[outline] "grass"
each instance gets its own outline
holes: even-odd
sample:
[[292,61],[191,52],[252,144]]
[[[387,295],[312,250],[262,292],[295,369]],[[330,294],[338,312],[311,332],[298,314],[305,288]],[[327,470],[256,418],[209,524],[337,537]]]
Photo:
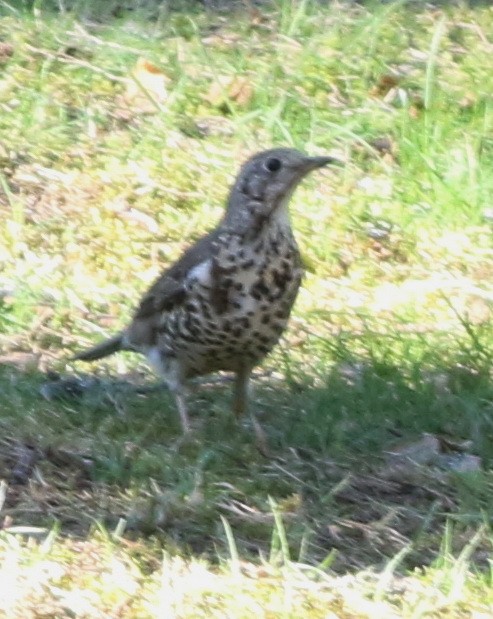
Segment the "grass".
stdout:
[[[492,297],[491,191],[493,183],[491,44],[493,40],[493,12],[488,6],[449,2],[432,7],[415,2],[353,4],[279,0],[254,6],[247,2],[205,9],[199,4],[135,3],[133,12],[119,2],[0,2],[0,466],[3,530],[1,534],[2,578],[11,593],[1,603],[5,616],[154,617],[278,617],[487,617],[492,608],[491,547],[493,432],[491,411]],[[328,152],[346,160],[345,169],[317,173],[298,190],[292,202],[293,222],[308,270],[286,338],[258,373],[254,403],[274,456],[268,460],[257,451],[248,420],[238,425],[229,413],[229,384],[203,381],[193,397],[194,438],[183,440],[173,403],[167,392],[136,393],[129,386],[153,381],[140,358],[124,354],[84,369],[67,361],[71,353],[124,325],[137,299],[159,272],[220,217],[228,186],[246,156],[275,144],[292,145],[314,154]],[[89,383],[82,393],[46,401],[39,392],[56,374]]]

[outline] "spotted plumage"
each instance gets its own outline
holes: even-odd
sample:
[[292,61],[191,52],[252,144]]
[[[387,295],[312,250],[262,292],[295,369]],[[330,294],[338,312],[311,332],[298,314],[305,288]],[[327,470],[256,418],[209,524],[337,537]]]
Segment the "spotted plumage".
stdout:
[[234,407],[237,414],[243,413],[247,403],[248,382],[252,369],[274,348],[285,328],[300,285],[303,270],[297,245],[292,232],[288,210],[288,202],[295,188],[306,174],[333,161],[330,157],[308,157],[293,149],[274,149],[256,154],[242,168],[230,192],[226,212],[216,229],[200,239],[152,285],[141,301],[128,328],[94,348],[76,355],[75,359],[95,360],[119,350],[133,350],[145,354],[158,373],[163,376],[175,396],[184,431],[189,429],[188,409],[186,399],[186,380],[192,377],[222,370],[234,372],[236,376]]

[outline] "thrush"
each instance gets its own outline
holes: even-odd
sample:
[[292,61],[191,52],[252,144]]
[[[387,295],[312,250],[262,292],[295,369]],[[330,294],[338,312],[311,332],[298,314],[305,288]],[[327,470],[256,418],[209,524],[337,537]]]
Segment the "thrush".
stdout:
[[184,433],[190,429],[187,399],[187,382],[191,377],[222,371],[235,372],[234,411],[238,416],[245,412],[248,402],[248,386],[252,371],[274,347],[285,329],[302,279],[303,269],[297,244],[293,235],[288,209],[288,203],[297,185],[309,172],[336,161],[328,156],[309,157],[294,149],[280,148],[257,153],[243,165],[230,191],[225,214],[215,229],[198,240],[167,270],[158,278],[143,297],[128,327],[113,337],[90,349],[77,354],[74,359],[93,361],[121,350],[128,350],[143,353],[174,395]]

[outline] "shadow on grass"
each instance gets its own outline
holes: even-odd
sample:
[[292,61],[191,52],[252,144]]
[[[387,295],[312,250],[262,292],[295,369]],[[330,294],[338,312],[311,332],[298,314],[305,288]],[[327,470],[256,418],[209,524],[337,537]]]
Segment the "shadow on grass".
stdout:
[[[292,2],[280,0],[266,0],[262,2],[252,2],[244,0],[180,0],[169,3],[158,0],[133,0],[129,2],[122,0],[107,0],[103,3],[96,0],[66,0],[62,3],[58,0],[44,0],[42,7],[44,13],[72,12],[85,18],[108,22],[117,19],[130,17],[136,15],[143,19],[165,21],[167,15],[177,13],[193,17],[205,12],[212,14],[217,13],[225,16],[232,15],[236,16],[244,14],[255,19],[257,15],[256,11],[279,12],[285,10],[291,12],[298,10],[309,11],[309,5],[301,9],[294,7]],[[420,0],[390,0],[379,3],[373,0],[357,0],[359,5],[372,9],[378,8],[379,4],[386,6],[394,4],[413,10],[417,13],[430,11],[430,5]],[[433,4],[436,8],[445,7],[489,7],[492,3],[488,0],[436,0]],[[4,10],[8,13],[9,4],[12,12],[22,10],[28,12],[39,10],[39,3],[35,0],[8,0],[4,3]],[[318,4],[323,9],[327,3],[321,0],[314,0],[312,4],[315,8]]]
[[[333,568],[341,571],[383,564],[402,550],[406,555],[403,565],[410,567],[431,563],[438,554],[446,521],[454,522],[458,549],[493,513],[492,475],[487,469],[491,461],[493,429],[491,410],[493,389],[487,372],[450,359],[425,370],[376,361],[346,359],[311,377],[298,372],[288,380],[265,377],[256,380],[255,406],[272,453],[269,459],[258,452],[250,420],[238,424],[229,412],[230,390],[227,384],[200,384],[192,400],[195,428],[191,437],[183,438],[171,398],[164,390],[137,395],[128,384],[104,376],[86,390],[47,402],[38,394],[47,377],[39,372],[23,372],[5,365],[0,372],[2,432],[0,466],[9,487],[3,511],[7,524],[52,526],[57,521],[65,533],[85,536],[93,526],[125,527],[125,537],[155,537],[171,551],[205,554],[212,559],[229,554],[220,515],[229,519],[241,556],[274,556],[280,551],[279,540],[286,536],[291,559],[320,565],[329,555]],[[400,453],[402,442],[418,448],[406,460],[389,459],[388,451]],[[424,459],[419,447],[425,433],[433,438],[435,448]],[[461,456],[476,456],[474,468],[448,467]],[[476,553],[480,565],[485,557],[483,546]]]

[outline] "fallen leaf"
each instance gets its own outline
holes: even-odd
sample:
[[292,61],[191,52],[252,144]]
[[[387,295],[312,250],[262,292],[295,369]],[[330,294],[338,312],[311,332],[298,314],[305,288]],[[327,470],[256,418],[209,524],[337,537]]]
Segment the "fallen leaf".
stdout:
[[14,47],[10,43],[4,42],[0,42],[0,63],[6,62],[13,54],[14,52]]
[[371,88],[370,93],[373,96],[381,97],[385,97],[390,91],[398,86],[400,79],[396,74],[392,74],[388,73],[381,76],[375,85]]
[[244,0],[244,4],[245,4],[248,10],[250,21],[251,27],[257,27],[267,24],[272,20],[268,16],[263,14],[258,8],[254,6],[253,2],[250,0]]
[[167,100],[168,96],[167,85],[170,79],[160,68],[141,56],[131,72],[123,98],[126,103],[141,113],[155,113],[163,103]]
[[238,105],[243,106],[249,103],[252,97],[253,93],[253,88],[250,81],[243,77],[235,78],[230,86],[228,93],[230,98],[235,101]]
[[477,97],[474,93],[468,92],[467,92],[458,103],[459,108],[466,111],[466,110],[470,110],[474,108],[477,103]]
[[411,105],[409,107],[409,114],[411,118],[417,119],[425,109],[425,103],[423,99],[418,95],[413,96]]
[[219,76],[211,85],[206,95],[204,95],[204,99],[213,106],[220,108],[225,111],[229,110],[229,105],[232,101],[241,107],[245,107],[250,101],[253,95],[254,91],[252,84],[245,76]]

